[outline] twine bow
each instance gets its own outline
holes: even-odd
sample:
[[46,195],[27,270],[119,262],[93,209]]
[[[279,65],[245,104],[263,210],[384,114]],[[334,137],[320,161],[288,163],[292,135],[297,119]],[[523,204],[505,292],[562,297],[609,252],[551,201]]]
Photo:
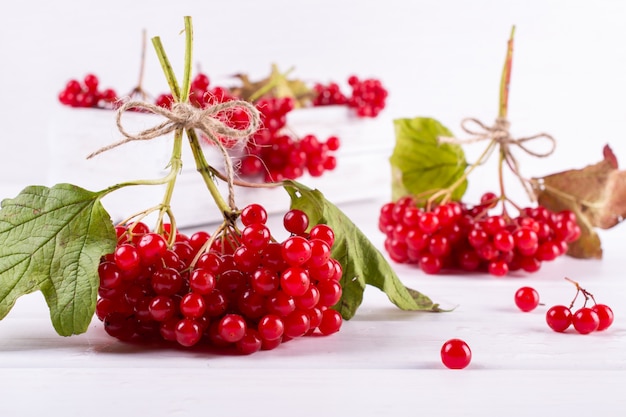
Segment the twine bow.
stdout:
[[[461,127],[464,132],[471,136],[466,139],[460,139],[452,137],[439,137],[440,143],[463,144],[469,144],[485,140],[489,140],[493,141],[499,145],[503,159],[512,172],[519,180],[532,201],[535,201],[535,197],[531,187],[521,174],[519,168],[518,162],[512,152],[512,146],[517,146],[529,155],[536,157],[546,157],[552,154],[556,147],[556,141],[551,135],[542,132],[531,136],[516,138],[511,137],[509,129],[511,125],[506,118],[498,117],[493,126],[488,126],[479,120],[474,118],[467,118],[462,120]],[[530,149],[526,143],[537,139],[547,139],[550,143],[550,148],[546,151],[541,152]]]
[[[258,129],[260,124],[260,114],[256,107],[247,101],[239,100],[233,100],[200,109],[186,102],[174,103],[171,110],[154,104],[142,101],[128,101],[118,108],[116,115],[116,124],[124,139],[101,148],[87,156],[87,159],[132,141],[142,141],[149,140],[166,135],[179,129],[197,129],[204,133],[219,149],[223,157],[227,176],[229,191],[229,202],[231,209],[235,207],[233,199],[234,170],[230,156],[219,137],[233,139],[238,142],[246,139]],[[135,134],[128,133],[122,124],[122,114],[131,109],[141,109],[164,116],[166,120],[155,126]],[[243,108],[249,115],[249,123],[247,128],[239,129],[228,126],[225,122],[219,119],[218,114],[237,108]]]

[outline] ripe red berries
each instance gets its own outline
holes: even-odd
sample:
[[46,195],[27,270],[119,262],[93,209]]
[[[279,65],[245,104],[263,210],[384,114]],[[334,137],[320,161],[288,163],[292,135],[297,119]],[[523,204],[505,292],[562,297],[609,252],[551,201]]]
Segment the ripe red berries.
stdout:
[[[613,323],[614,315],[612,310],[608,305],[596,303],[594,296],[576,282],[568,278],[565,279],[569,281],[575,285],[577,289],[575,296],[569,306],[561,305],[552,306],[546,313],[545,320],[549,327],[556,332],[565,332],[571,325],[580,334],[586,334],[607,329]],[[583,306],[575,310],[572,309],[579,294],[582,294],[584,298]],[[589,299],[595,304],[591,307],[587,306]]]
[[329,335],[339,331],[343,320],[339,312],[331,308],[340,300],[342,289],[340,282],[343,273],[341,264],[329,255],[335,236],[329,225],[316,225],[307,234],[308,218],[303,211],[291,211],[286,214],[286,229],[293,234],[281,243],[274,241],[266,224],[267,214],[261,205],[250,205],[240,212],[244,227],[221,229],[215,237],[200,231],[190,237],[178,232],[172,244],[166,237],[150,231],[142,222],[117,227],[118,245],[112,254],[104,256],[99,267],[100,284],[96,315],[103,323],[107,333],[121,340],[161,340],[187,347],[202,343],[246,354],[278,347],[283,341],[313,334]]
[[443,270],[456,270],[464,272],[483,271],[498,277],[504,276],[513,271],[537,272],[543,262],[553,260],[566,252],[568,244],[579,238],[580,230],[572,213],[567,210],[555,214],[542,207],[521,209],[518,216],[514,218],[489,213],[494,203],[490,193],[485,193],[479,205],[468,207],[458,202],[450,202],[427,209],[418,206],[414,198],[406,196],[382,206],[379,216],[379,230],[386,235],[384,247],[391,259],[398,263],[417,264],[426,274],[436,274]]

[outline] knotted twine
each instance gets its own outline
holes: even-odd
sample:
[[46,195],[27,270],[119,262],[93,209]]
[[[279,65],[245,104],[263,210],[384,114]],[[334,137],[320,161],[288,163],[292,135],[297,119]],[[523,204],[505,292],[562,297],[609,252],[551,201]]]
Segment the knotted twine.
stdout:
[[[231,158],[227,150],[218,136],[234,140],[238,143],[247,140],[258,128],[260,124],[260,114],[256,107],[247,101],[239,100],[234,100],[216,104],[203,109],[198,108],[186,102],[174,103],[171,110],[148,102],[140,101],[128,101],[118,108],[116,115],[116,124],[124,139],[101,148],[87,156],[87,159],[132,141],[142,141],[149,140],[166,135],[179,129],[197,129],[206,135],[212,143],[216,145],[223,157],[227,176],[229,205],[232,210],[236,209],[234,198],[234,170]],[[135,134],[128,133],[122,124],[122,115],[130,109],[141,110],[146,110],[152,113],[160,115],[168,119],[157,125]],[[249,123],[247,128],[243,129],[234,128],[227,125],[218,117],[220,113],[237,108],[243,108],[249,115]]]
[[[493,126],[488,126],[476,118],[467,118],[462,120],[461,127],[464,132],[471,136],[465,139],[460,139],[452,137],[439,137],[440,143],[448,143],[461,145],[474,143],[486,140],[493,141],[499,145],[502,156],[507,165],[511,171],[519,180],[532,201],[536,200],[535,195],[529,183],[521,174],[519,168],[519,164],[512,152],[512,147],[517,146],[529,155],[542,158],[551,155],[554,151],[556,147],[556,141],[551,135],[542,132],[531,136],[516,138],[512,137],[509,130],[510,124],[506,118],[498,117]],[[547,151],[541,152],[532,150],[527,145],[528,142],[538,139],[547,139],[551,145]]]

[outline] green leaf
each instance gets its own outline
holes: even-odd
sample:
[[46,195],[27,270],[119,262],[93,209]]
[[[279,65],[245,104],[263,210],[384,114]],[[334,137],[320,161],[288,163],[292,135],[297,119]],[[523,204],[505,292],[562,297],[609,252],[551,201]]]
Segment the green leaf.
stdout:
[[[392,196],[393,200],[409,194],[415,196],[429,194],[440,189],[449,187],[463,176],[467,165],[464,153],[460,145],[439,142],[438,137],[453,137],[452,133],[435,119],[418,117],[411,119],[398,119],[394,120],[396,143],[390,159],[392,170]],[[463,180],[451,195],[452,199],[457,201],[461,199],[467,187],[467,180]]]
[[340,262],[343,268],[342,287],[342,298],[334,308],[340,312],[343,318],[347,320],[353,317],[361,303],[366,285],[371,285],[381,290],[387,295],[391,302],[401,309],[417,311],[421,310],[440,311],[437,304],[433,303],[428,297],[417,291],[405,287],[384,257],[353,222],[338,208],[326,199],[320,191],[311,189],[294,181],[284,181],[284,187],[291,197],[291,208],[296,208],[305,212],[309,217],[311,224],[328,224],[335,233],[335,243],[332,249],[332,256]]
[[39,186],[28,186],[15,198],[2,201],[0,212],[0,320],[6,316],[20,296],[41,290],[48,305],[53,325],[58,334],[65,336],[86,332],[94,313],[99,283],[98,268],[100,257],[115,250],[116,236],[112,222],[99,200],[102,195],[68,184],[60,184],[50,188]]

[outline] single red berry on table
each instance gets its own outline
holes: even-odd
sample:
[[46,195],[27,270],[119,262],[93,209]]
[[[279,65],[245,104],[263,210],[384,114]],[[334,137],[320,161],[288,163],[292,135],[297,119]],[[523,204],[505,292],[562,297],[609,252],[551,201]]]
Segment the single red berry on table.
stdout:
[[471,362],[472,354],[470,347],[466,342],[457,338],[448,340],[444,343],[441,349],[441,359],[444,365],[450,369],[462,369],[468,366]]
[[515,294],[514,299],[516,305],[521,311],[528,312],[534,310],[538,306],[539,302],[539,294],[534,288],[525,286],[518,289]]

